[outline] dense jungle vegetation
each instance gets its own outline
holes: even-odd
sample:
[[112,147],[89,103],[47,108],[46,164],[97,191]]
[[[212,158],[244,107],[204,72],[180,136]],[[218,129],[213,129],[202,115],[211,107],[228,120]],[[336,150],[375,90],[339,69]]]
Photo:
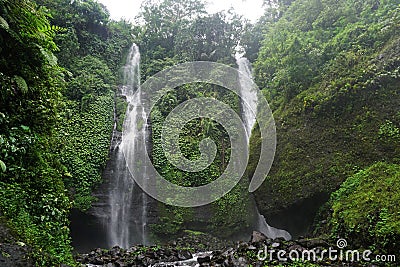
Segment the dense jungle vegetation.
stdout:
[[[105,6],[93,0],[0,0],[0,217],[22,243],[31,247],[30,256],[37,266],[77,265],[73,259],[68,217],[72,208],[86,211],[94,200],[92,190],[102,182],[101,173],[107,161],[116,110],[119,121],[117,127],[121,131],[126,104],[118,92],[118,86],[123,82],[121,70],[128,50],[133,42],[139,45],[141,53],[141,75],[143,81],[159,71],[178,63],[198,60],[219,62],[235,67],[235,51],[240,48],[253,63],[255,81],[269,102],[276,120],[278,141],[277,152],[273,167],[265,182],[255,193],[261,213],[267,215],[284,210],[303,200],[323,193],[329,198],[315,218],[314,235],[347,238],[355,248],[371,249],[377,253],[399,253],[400,241],[400,0],[394,0],[265,0],[266,14],[253,24],[231,11],[208,14],[202,0],[145,0],[137,22],[112,21]],[[181,143],[184,154],[192,160],[199,156],[198,143],[206,136],[217,141],[218,155],[212,165],[201,173],[186,173],[178,170],[166,161],[160,142],[160,128],[168,113],[177,105],[188,99],[205,96],[220,99],[240,113],[239,99],[222,88],[207,84],[188,84],[162,98],[152,113],[152,161],[159,171],[172,182],[188,186],[205,184],[220,176],[229,160],[229,138],[221,126],[207,119],[193,121],[183,130]],[[203,230],[218,234],[224,228],[225,238],[249,226],[248,199],[242,197],[247,191],[246,176],[233,191],[211,205],[212,223]],[[160,205],[160,222],[151,229],[158,236],[181,233],[194,218],[193,210]],[[257,163],[261,139],[256,125],[251,136],[251,153],[247,173],[250,177]]]

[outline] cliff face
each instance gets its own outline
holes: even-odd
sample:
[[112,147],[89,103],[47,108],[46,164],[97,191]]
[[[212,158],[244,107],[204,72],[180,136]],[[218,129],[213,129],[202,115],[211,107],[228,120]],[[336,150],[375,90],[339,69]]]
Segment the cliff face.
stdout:
[[[262,213],[279,226],[301,233],[310,225],[318,209],[340,185],[346,178],[378,161],[399,163],[400,144],[397,131],[400,126],[400,73],[399,3],[383,4],[375,7],[365,2],[354,14],[353,22],[344,12],[344,6],[350,9],[354,7],[345,1],[336,4],[321,1],[319,8],[307,1],[296,1],[278,21],[265,26],[268,30],[255,67],[257,81],[268,98],[273,109],[277,127],[278,146],[274,164],[265,182],[256,192],[256,197]],[[253,171],[257,158],[260,142],[258,130],[254,128],[251,143],[252,156],[249,171]],[[331,15],[348,22],[340,25],[340,20],[328,25],[321,23],[328,17],[327,10],[337,10]],[[306,6],[313,7],[308,14],[304,12]],[[284,28],[285,34],[277,32]],[[278,45],[278,39],[283,42]]]

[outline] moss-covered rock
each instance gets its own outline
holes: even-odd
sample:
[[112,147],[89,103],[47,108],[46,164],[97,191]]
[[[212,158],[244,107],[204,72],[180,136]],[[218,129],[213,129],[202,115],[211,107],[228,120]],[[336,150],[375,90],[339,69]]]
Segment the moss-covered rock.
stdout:
[[330,204],[332,215],[330,222],[331,232],[336,236],[347,238],[353,245],[363,247],[369,247],[380,252],[387,252],[398,253],[400,246],[399,238],[400,234],[400,165],[379,162],[351,176],[341,185],[340,189],[333,193],[331,197]]
[[[382,2],[380,6],[371,8],[371,3],[357,1],[358,8],[348,1],[332,2],[324,1],[318,6],[311,1],[295,1],[279,20],[266,26],[269,29],[255,66],[256,81],[268,99],[274,112],[277,129],[277,150],[274,163],[266,180],[256,193],[257,200],[263,214],[267,215],[291,207],[300,201],[311,198],[322,193],[329,194],[337,189],[344,180],[358,171],[382,160],[395,163],[399,162],[400,146],[398,132],[400,125],[399,96],[400,80],[399,70],[400,60],[400,40],[396,34],[400,20],[398,4]],[[254,128],[251,143],[251,157],[248,171],[251,175],[257,163],[260,140],[258,130]],[[342,19],[333,24],[323,24],[327,19],[336,16]]]

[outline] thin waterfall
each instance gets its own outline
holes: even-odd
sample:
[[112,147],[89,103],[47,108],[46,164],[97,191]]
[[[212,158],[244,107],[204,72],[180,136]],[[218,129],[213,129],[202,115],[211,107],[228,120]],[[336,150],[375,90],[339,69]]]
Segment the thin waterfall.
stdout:
[[[258,101],[257,93],[251,84],[250,84],[248,79],[240,79],[241,90],[240,92],[242,100],[244,98],[246,103],[241,103],[242,110],[242,118],[245,124],[247,135],[247,140],[249,144],[249,141],[252,129],[254,126],[256,121],[256,117],[254,113],[257,109],[257,105]],[[239,71],[243,74],[247,76],[248,78],[252,79],[252,75],[251,64],[247,58],[242,57],[242,58],[237,59],[237,63]]]
[[[117,245],[121,247],[126,248],[134,244],[147,244],[147,215],[148,197],[133,180],[127,167],[123,152],[133,155],[144,147],[147,133],[146,114],[143,106],[141,103],[140,78],[140,55],[138,46],[133,44],[129,52],[124,70],[124,84],[121,89],[122,93],[126,98],[128,103],[123,129],[124,133],[129,133],[135,139],[125,143],[123,137],[121,142],[116,149],[115,155],[116,163],[113,172],[114,186],[109,194],[110,218],[108,233],[109,245],[113,246]],[[146,175],[145,171],[142,175]]]
[[[258,103],[257,89],[250,83],[249,79],[243,79],[243,77],[240,81],[241,89],[240,93],[241,97],[242,119],[244,122],[247,135],[247,141],[249,145],[249,143],[252,129],[256,122],[256,114],[253,112],[256,112]],[[258,231],[264,234],[268,237],[274,239],[280,237],[282,237],[287,240],[291,240],[291,235],[287,231],[279,229],[269,226],[265,219],[263,215],[260,214],[257,206],[254,200],[254,202],[256,217],[256,226]],[[242,57],[237,59],[238,70],[252,80],[252,73],[251,64],[247,58]]]

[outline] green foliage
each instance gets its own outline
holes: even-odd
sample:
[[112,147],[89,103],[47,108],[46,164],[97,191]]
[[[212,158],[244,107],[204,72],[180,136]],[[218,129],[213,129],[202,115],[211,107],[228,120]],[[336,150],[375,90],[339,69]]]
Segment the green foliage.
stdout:
[[187,208],[180,208],[159,203],[158,205],[159,215],[159,223],[151,225],[151,229],[152,235],[158,239],[168,237],[181,233],[184,228],[184,223],[192,218],[193,215],[191,209]]
[[91,189],[101,182],[101,172],[105,165],[108,155],[110,140],[113,128],[113,104],[114,96],[110,91],[107,95],[95,97],[88,105],[84,111],[80,112],[80,108],[76,103],[72,102],[66,109],[66,119],[59,129],[59,138],[61,149],[61,156],[60,160],[68,169],[70,174],[66,176],[64,181],[67,188],[69,189],[71,198],[74,199],[74,206],[83,210],[89,208],[93,199],[91,195]]
[[[267,32],[255,68],[257,83],[268,90],[272,101],[277,105],[281,102],[288,102],[295,96],[317,82],[343,77],[350,72],[357,76],[358,72],[351,68],[364,59],[369,54],[373,54],[375,48],[382,48],[382,44],[390,39],[398,25],[395,21],[399,19],[398,10],[398,1],[393,3],[383,2],[375,7],[375,1],[342,1],[333,3],[329,1],[304,1],[295,1],[278,21],[266,23],[265,27]],[[327,66],[338,63],[347,65],[336,66],[331,69]],[[364,63],[360,68],[361,72],[369,65]],[[348,60],[341,60],[344,53]]]
[[392,121],[388,120],[385,123],[380,126],[378,134],[380,138],[386,138],[395,140],[400,138],[400,131],[399,129]]
[[[212,14],[206,14],[204,2],[199,0],[183,1],[148,1],[144,3],[140,18],[143,23],[143,27],[137,27],[137,42],[141,51],[141,71],[143,80],[157,72],[175,64],[188,61],[201,60],[220,62],[233,65],[235,61],[233,57],[242,31],[242,19],[231,11]],[[183,172],[169,163],[164,153],[161,143],[161,129],[166,116],[178,105],[189,99],[199,97],[211,97],[219,99],[230,106],[239,113],[238,99],[236,95],[216,86],[202,83],[183,85],[167,94],[161,99],[151,114],[152,134],[152,160],[158,171],[163,177],[169,181],[182,186],[199,186],[209,183],[219,177],[225,169],[229,161],[230,149],[230,142],[226,131],[217,122],[204,118],[191,121],[185,126],[179,136],[180,148],[185,157],[191,160],[197,159],[200,155],[198,146],[201,140],[208,137],[215,141],[217,148],[217,157],[209,167],[198,173]],[[242,216],[247,210],[248,193],[246,186],[240,185],[220,200],[207,207],[212,218],[208,221],[202,221],[195,216],[196,209],[185,209],[160,205],[159,209],[161,213],[159,223],[153,226],[153,230],[158,236],[180,233],[192,224],[202,225],[210,231],[218,235],[226,237],[246,228],[250,219]]]
[[347,238],[354,246],[366,247],[370,247],[377,252],[392,253],[397,253],[400,245],[398,241],[400,234],[400,215],[398,203],[400,203],[400,166],[395,164],[377,163],[370,167],[357,173],[350,177],[341,185],[340,189],[332,194],[330,202],[333,211],[330,223],[333,235]]
[[[74,265],[68,227],[68,215],[72,204],[69,199],[74,200],[74,205],[83,209],[87,208],[92,200],[90,192],[94,185],[100,181],[100,172],[107,158],[113,121],[113,90],[123,54],[131,42],[131,25],[125,21],[109,23],[108,13],[102,5],[94,1],[34,1],[26,0],[10,1],[0,1],[0,205],[1,213],[22,240],[33,248],[32,254],[37,266],[58,266],[63,263]],[[60,65],[68,68],[71,72],[64,70]],[[63,95],[68,96],[71,100],[66,100]]]
[[110,21],[108,12],[104,5],[93,0],[77,1],[66,2],[62,0],[35,0],[40,4],[46,6],[52,14],[51,22],[54,24],[61,27],[66,30],[56,36],[55,40],[61,51],[57,55],[60,61],[60,65],[68,68],[73,65],[78,57],[85,57],[90,55],[99,59],[107,63],[109,69],[116,75],[124,63],[121,60],[132,43],[132,25],[126,21]]
[[115,105],[115,109],[117,120],[116,130],[120,132],[124,131],[123,130],[123,125],[125,118],[126,112],[128,105],[126,99],[120,96],[116,96]]
[[[65,30],[56,36],[55,41],[61,50],[57,53],[60,64],[68,68],[68,80],[62,94],[68,98],[62,110],[62,122],[58,130],[58,137],[59,141],[57,149],[61,155],[60,160],[69,170],[63,181],[68,190],[68,194],[74,202],[74,206],[82,210],[88,209],[94,199],[91,195],[92,188],[101,182],[101,172],[107,159],[110,143],[110,138],[113,127],[114,92],[117,83],[121,78],[118,72],[123,63],[122,59],[132,42],[132,25],[126,21],[110,21],[108,12],[102,4],[91,0],[66,2],[62,0],[38,0],[37,2],[47,7],[52,15],[51,22]],[[115,103],[118,122],[117,128],[121,130],[124,114],[125,105],[120,99]]]
[[[239,110],[237,96],[227,90],[209,84],[198,83],[181,86],[163,96],[151,114],[152,130],[152,157],[153,163],[159,173],[169,181],[182,186],[200,186],[211,182],[219,177],[224,171],[229,161],[230,151],[230,143],[228,134],[219,124],[209,119],[203,118],[188,122],[179,134],[180,148],[184,156],[191,160],[199,159],[199,142],[208,137],[215,141],[217,146],[217,152],[216,157],[211,165],[202,171],[196,173],[181,171],[170,163],[166,157],[161,142],[161,130],[166,117],[175,107],[189,98],[202,97],[214,97],[228,104],[235,110]],[[249,225],[251,217],[242,215],[249,211],[249,201],[247,189],[248,183],[244,178],[239,185],[226,195],[208,207],[212,215],[210,220],[197,223],[205,225],[203,231],[210,231],[221,237],[228,237],[246,229]],[[166,206],[159,204],[159,210],[161,211],[159,223],[152,227],[154,234],[161,236],[181,233],[186,228],[198,221],[195,209],[186,209]]]
[[[292,3],[279,18],[267,21],[264,26],[265,36],[254,68],[256,81],[267,98],[273,110],[277,128],[278,143],[276,157],[269,176],[256,194],[263,211],[267,214],[289,206],[302,199],[308,198],[321,192],[332,193],[345,179],[360,169],[369,166],[378,161],[398,162],[399,144],[397,138],[384,137],[389,131],[393,134],[399,123],[398,113],[399,64],[400,60],[398,31],[400,19],[400,1],[380,1],[378,6],[375,1],[329,1],[299,0]],[[256,128],[252,141],[250,166],[248,170],[251,174],[255,170],[252,161],[257,160],[257,152],[260,148],[259,134]],[[385,125],[387,120],[393,122],[392,126]]]
[[214,61],[219,61],[228,64],[234,64],[234,52],[239,42],[239,38],[242,30],[242,21],[237,15],[232,12],[224,12],[213,14],[206,14],[205,9],[205,5],[202,0],[180,1],[163,0],[165,1],[147,1],[143,6],[140,18],[144,25],[136,28],[137,42],[141,50],[141,66],[142,78],[145,79],[169,66],[182,62],[199,60]]
[[57,61],[53,54],[57,49],[53,39],[54,35],[60,28],[51,26],[47,19],[49,15],[46,9],[35,4],[28,0],[0,1],[0,8],[1,25],[0,32],[0,154],[2,169],[0,173],[0,211],[17,234],[19,238],[32,247],[32,255],[37,266],[55,266],[62,263],[73,264],[68,225],[68,215],[71,205],[65,193],[64,185],[62,180],[66,170],[60,163],[54,149],[56,141],[55,136],[55,128],[59,120],[58,110],[61,105],[61,90],[64,84],[64,70],[57,65]]
[[61,263],[73,263],[72,259],[67,218],[69,201],[65,196],[61,195],[56,196],[49,194],[44,194],[36,201],[31,194],[35,194],[34,190],[28,188],[24,188],[16,184],[11,184],[0,182],[0,207],[5,216],[9,218],[9,224],[24,241],[33,248],[33,255],[37,266],[51,266]]
[[83,103],[84,97],[88,98],[88,96],[97,96],[107,94],[115,83],[115,77],[110,70],[107,65],[101,59],[91,56],[87,56],[81,59],[77,59],[72,65],[70,69],[75,76],[69,83],[66,90],[66,95],[71,99],[79,101]]

